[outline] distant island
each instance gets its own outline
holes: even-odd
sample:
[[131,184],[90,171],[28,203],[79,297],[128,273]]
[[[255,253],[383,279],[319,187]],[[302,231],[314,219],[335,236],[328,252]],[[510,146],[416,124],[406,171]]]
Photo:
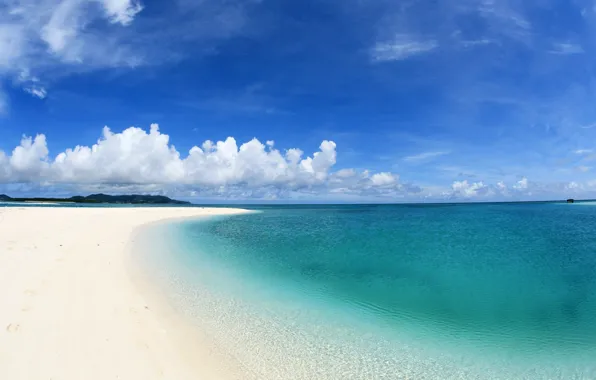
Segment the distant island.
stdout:
[[41,202],[74,203],[97,204],[176,204],[180,205],[185,204],[190,204],[190,202],[175,200],[165,196],[151,195],[117,195],[95,194],[87,196],[75,196],[68,198],[48,198],[44,197],[24,198],[14,198],[4,194],[0,194],[0,202]]

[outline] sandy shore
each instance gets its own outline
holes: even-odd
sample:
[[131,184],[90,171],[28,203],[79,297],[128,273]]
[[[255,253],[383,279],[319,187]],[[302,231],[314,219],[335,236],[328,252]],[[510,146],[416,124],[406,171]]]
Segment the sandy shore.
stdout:
[[89,380],[98,379],[218,379],[241,378],[239,368],[224,369],[217,354],[193,337],[159,299],[148,294],[148,290],[131,270],[128,255],[136,228],[145,224],[169,219],[244,212],[236,209],[206,208],[36,208],[0,208],[0,379]]

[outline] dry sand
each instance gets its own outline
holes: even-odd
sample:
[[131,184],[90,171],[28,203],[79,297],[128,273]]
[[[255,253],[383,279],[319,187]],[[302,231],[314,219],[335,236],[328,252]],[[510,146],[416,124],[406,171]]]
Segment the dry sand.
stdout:
[[194,335],[138,275],[130,270],[129,252],[136,228],[145,224],[170,219],[244,212],[238,209],[208,208],[16,208],[0,208],[0,379],[12,380],[29,379],[57,380],[158,379],[242,379],[242,370],[209,346],[206,339]]

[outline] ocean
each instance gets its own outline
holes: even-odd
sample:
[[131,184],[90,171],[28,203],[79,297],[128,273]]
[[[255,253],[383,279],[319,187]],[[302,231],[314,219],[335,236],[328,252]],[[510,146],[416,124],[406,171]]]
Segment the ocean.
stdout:
[[596,203],[513,203],[507,204],[254,206],[255,213],[234,216],[154,225],[141,229],[133,258],[163,290],[177,308],[208,333],[220,347],[235,358],[246,370],[246,379],[535,379],[596,379]]

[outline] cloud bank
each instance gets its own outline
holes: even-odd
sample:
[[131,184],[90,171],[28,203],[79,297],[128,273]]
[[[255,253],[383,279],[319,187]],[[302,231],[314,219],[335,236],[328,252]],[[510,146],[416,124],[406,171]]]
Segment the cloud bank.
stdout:
[[52,158],[49,153],[46,136],[42,134],[33,137],[23,137],[20,144],[10,154],[0,151],[0,184],[29,183],[52,185],[65,185],[117,187],[128,186],[150,189],[162,187],[183,187],[188,190],[213,192],[213,189],[248,190],[253,191],[267,189],[283,192],[293,191],[320,192],[335,190],[339,193],[365,194],[378,191],[391,192],[408,190],[399,183],[397,175],[387,172],[371,174],[367,171],[359,172],[353,169],[332,170],[337,160],[336,143],[326,140],[319,145],[319,150],[308,156],[300,149],[294,148],[283,151],[276,149],[274,141],[268,141],[264,144],[255,138],[240,145],[232,136],[219,142],[205,141],[199,146],[193,146],[184,157],[171,143],[168,135],[161,133],[157,124],[153,124],[148,131],[133,126],[117,134],[105,127],[101,138],[92,146],[79,146],[63,151]]
[[421,186],[402,181],[397,173],[389,172],[372,173],[368,170],[349,168],[336,169],[338,154],[336,142],[323,140],[317,150],[309,155],[297,148],[282,150],[276,148],[274,141],[261,142],[256,138],[240,144],[232,137],[215,142],[209,140],[192,147],[185,155],[171,144],[169,135],[160,132],[158,124],[152,124],[148,130],[131,126],[117,134],[105,126],[99,140],[92,146],[75,146],[51,156],[46,136],[42,134],[32,137],[24,136],[18,146],[8,153],[0,150],[0,188],[16,185],[34,188],[39,192],[67,189],[71,192],[103,191],[110,192],[158,192],[175,195],[244,199],[327,199],[353,201],[377,199],[387,201],[516,200],[534,198],[556,199],[562,196],[586,195],[596,190],[596,181],[581,183],[537,183],[523,177],[507,185],[503,180],[493,184],[485,182],[454,181],[450,186],[439,187]]

